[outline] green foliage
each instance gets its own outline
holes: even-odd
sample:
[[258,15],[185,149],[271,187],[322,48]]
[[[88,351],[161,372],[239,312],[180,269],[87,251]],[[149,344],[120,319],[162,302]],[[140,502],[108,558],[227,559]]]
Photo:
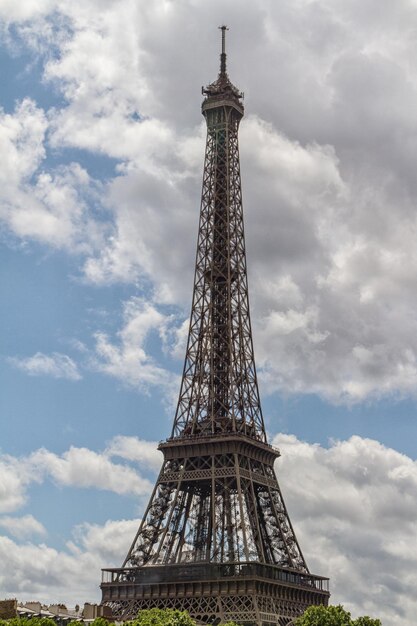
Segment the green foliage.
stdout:
[[[367,616],[359,617],[352,621],[350,613],[340,605],[326,607],[321,605],[308,607],[304,614],[295,620],[294,626],[382,626],[381,620]],[[129,622],[125,622],[125,626],[196,626],[195,622],[186,611],[153,608],[139,611],[137,618]],[[30,618],[14,618],[6,620],[0,620],[0,626],[56,626],[55,620],[44,617],[34,617]],[[102,617],[97,617],[90,626],[109,626],[109,621]],[[236,622],[229,621],[218,626],[239,626]],[[71,622],[70,626],[76,626],[77,622]]]
[[[182,611],[171,609],[162,609],[154,608],[152,609],[148,609],[140,610],[137,616],[137,618],[131,621],[125,622],[124,626],[196,626],[196,622],[191,618],[187,611]],[[241,626],[233,621],[227,621],[229,622],[219,624],[219,626]],[[94,622],[92,626],[106,626],[103,624],[97,624]]]
[[139,611],[137,618],[129,623],[133,626],[195,626],[195,622],[189,615],[187,611],[182,611],[171,609],[162,609],[154,608]]
[[56,626],[56,622],[52,619],[47,617],[34,617],[28,618],[24,617],[20,618],[18,617],[5,620],[0,620],[0,626]]
[[317,606],[310,606],[295,622],[295,626],[352,626],[351,615],[341,605],[335,606],[330,606],[326,607],[322,605]]
[[303,615],[298,618],[294,621],[295,626],[382,626],[380,619],[374,619],[367,616],[360,617],[355,620],[351,620],[351,614],[340,605],[326,607],[321,605],[319,606],[311,606],[305,611]]
[[[108,620],[102,617],[96,617],[91,624],[91,626],[109,626],[109,624]],[[78,623],[79,625],[79,622]]]

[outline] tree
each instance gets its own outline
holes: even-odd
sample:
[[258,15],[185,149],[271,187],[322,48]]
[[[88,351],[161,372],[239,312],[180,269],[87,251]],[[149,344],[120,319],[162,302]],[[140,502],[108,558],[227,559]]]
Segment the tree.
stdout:
[[294,626],[382,626],[381,621],[367,616],[360,617],[352,621],[351,614],[340,605],[336,606],[321,606],[311,606],[305,611],[303,615],[298,618],[294,621]]
[[146,609],[139,611],[137,618],[129,623],[133,626],[195,626],[195,622],[189,615],[187,611],[182,611],[171,609],[162,609],[154,608],[152,609]]
[[31,618],[23,617],[17,617],[6,620],[0,620],[0,626],[56,626],[56,622],[52,618],[44,617],[29,617]]
[[4,620],[0,620],[0,626],[56,626],[56,622],[52,618],[44,617],[33,617],[29,618],[23,617],[16,617],[10,619]]
[[295,626],[352,626],[351,616],[349,612],[344,609],[341,605],[335,606],[327,606],[320,605],[318,606],[310,606],[304,613],[304,614],[295,620]]
[[[101,617],[96,617],[91,624],[91,626],[109,626],[109,624],[108,620],[100,616]],[[75,625],[75,624],[79,624],[79,622],[73,622],[71,623]]]

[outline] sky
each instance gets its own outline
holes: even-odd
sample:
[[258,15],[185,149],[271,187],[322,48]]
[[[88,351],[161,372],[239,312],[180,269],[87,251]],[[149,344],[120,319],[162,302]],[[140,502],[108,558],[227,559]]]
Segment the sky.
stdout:
[[240,149],[253,332],[262,401],[269,439],[282,450],[275,468],[299,542],[312,572],[331,577],[332,603],[343,603],[354,615],[378,615],[386,626],[409,626],[415,622],[417,574],[417,176],[417,0],[152,0],[0,0],[0,262],[1,290],[0,313],[0,596],[73,605],[99,600],[100,568],[121,566],[162,463],[156,442],[169,436],[179,387],[191,299],[205,139],[200,87],[217,78],[220,42],[218,25],[227,23],[228,74],[245,95],[245,115],[240,128]]

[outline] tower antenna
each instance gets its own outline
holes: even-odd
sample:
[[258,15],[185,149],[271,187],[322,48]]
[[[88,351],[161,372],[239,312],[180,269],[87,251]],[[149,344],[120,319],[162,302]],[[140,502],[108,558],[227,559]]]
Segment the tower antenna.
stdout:
[[221,25],[223,26],[219,26],[219,28],[222,32],[222,49],[220,59],[220,74],[222,75],[226,75],[226,54],[225,47],[226,31],[230,29],[225,25]]

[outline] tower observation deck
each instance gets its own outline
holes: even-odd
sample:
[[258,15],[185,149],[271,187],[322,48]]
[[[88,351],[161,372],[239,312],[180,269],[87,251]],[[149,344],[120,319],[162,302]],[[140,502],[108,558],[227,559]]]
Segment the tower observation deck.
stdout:
[[103,570],[102,603],[111,606],[117,619],[133,618],[140,609],[156,607],[186,609],[199,623],[216,624],[232,620],[248,626],[287,626],[310,605],[328,603],[328,579],[310,573],[290,520],[274,470],[279,451],[268,444],[260,402],[253,348],[249,306],[238,141],[239,124],[244,114],[243,95],[231,82],[227,74],[225,44],[226,26],[221,26],[222,46],[219,75],[216,81],[203,88],[202,112],[207,124],[207,135],[193,295],[187,346],[179,398],[171,436],[158,446],[165,458],[141,524],[121,568]]

